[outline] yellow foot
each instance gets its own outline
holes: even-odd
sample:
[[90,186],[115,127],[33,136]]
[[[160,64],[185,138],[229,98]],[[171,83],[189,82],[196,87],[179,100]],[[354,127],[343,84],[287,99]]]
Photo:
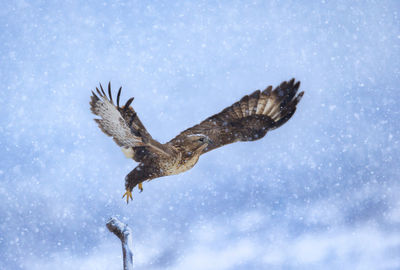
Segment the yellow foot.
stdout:
[[141,193],[143,190],[142,182],[138,184],[138,188],[140,191]]
[[126,197],[124,196],[128,197],[126,198],[127,204],[129,203],[129,199],[133,200],[132,194],[130,190],[126,190],[126,192],[124,194],[122,198]]

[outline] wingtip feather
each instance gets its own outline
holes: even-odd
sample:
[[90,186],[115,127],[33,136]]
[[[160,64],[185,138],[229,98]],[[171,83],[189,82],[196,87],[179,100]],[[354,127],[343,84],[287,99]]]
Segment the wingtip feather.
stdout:
[[132,97],[129,99],[128,100],[124,106],[124,111],[126,111],[129,107],[134,99],[134,97]]
[[111,82],[109,82],[108,85],[108,92],[111,103],[113,103],[112,95],[111,88]]
[[99,96],[102,97],[103,97],[103,96],[99,89],[98,88],[97,86],[96,89],[96,90]]
[[101,91],[104,97],[105,96],[106,96],[105,92],[101,84],[102,83],[99,83]]
[[119,89],[118,93],[117,94],[117,106],[120,107],[119,103],[120,99],[121,92],[122,88],[122,85]]

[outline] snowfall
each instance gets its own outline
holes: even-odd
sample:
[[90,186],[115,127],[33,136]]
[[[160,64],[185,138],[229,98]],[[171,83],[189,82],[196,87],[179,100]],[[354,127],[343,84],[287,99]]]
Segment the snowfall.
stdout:
[[[0,269],[64,270],[75,269],[122,269],[122,253],[120,240],[106,229],[105,224],[112,215],[128,224],[133,232],[134,269],[171,270],[202,269],[400,269],[400,1],[49,1],[2,1],[0,16]],[[122,86],[121,102],[135,96],[133,106],[152,137],[163,143],[255,90],[277,85],[293,77],[300,81],[305,94],[294,116],[283,126],[268,133],[262,140],[231,144],[203,155],[193,169],[182,174],[157,179],[143,184],[144,192],[134,191],[132,202],[127,205],[123,199],[125,175],[137,165],[133,160],[126,159],[118,146],[97,127],[89,108],[90,91],[100,84],[111,82],[114,93]]]

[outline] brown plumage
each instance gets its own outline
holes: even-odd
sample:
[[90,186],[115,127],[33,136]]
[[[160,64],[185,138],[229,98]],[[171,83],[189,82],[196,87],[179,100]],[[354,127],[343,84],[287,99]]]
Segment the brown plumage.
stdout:
[[295,112],[297,105],[304,93],[296,94],[301,84],[293,79],[288,82],[284,81],[273,90],[271,85],[263,91],[258,90],[249,95],[244,96],[241,100],[226,108],[219,113],[212,116],[200,123],[182,132],[169,142],[162,144],[152,138],[138,117],[135,111],[130,105],[134,98],[129,99],[124,106],[119,106],[121,87],[117,95],[117,104],[113,102],[110,82],[108,86],[108,97],[100,84],[100,90],[96,88],[97,96],[92,90],[91,103],[91,111],[100,118],[95,120],[103,132],[114,139],[127,157],[139,162],[139,165],[126,176],[125,180],[127,203],[132,196],[131,192],[137,184],[142,191],[142,181],[180,173],[190,169],[197,163],[200,155],[224,145],[239,141],[252,141],[260,139],[270,130],[278,128],[289,120]]

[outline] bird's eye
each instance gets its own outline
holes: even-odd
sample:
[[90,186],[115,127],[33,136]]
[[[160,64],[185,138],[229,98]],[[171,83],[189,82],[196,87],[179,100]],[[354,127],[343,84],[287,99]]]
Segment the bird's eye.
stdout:
[[200,138],[199,140],[200,142],[204,142],[204,138]]

